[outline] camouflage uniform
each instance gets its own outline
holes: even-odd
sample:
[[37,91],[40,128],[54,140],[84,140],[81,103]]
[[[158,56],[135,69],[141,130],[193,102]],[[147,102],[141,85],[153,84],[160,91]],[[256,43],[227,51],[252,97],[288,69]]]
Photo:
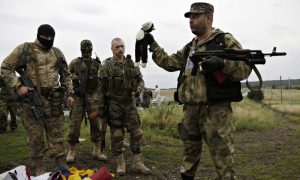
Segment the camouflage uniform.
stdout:
[[[63,91],[62,93],[59,80],[58,55],[62,58],[63,62],[63,68],[62,68],[65,79],[66,91],[69,94],[73,94],[73,90],[72,83],[68,69],[68,67],[62,52],[57,48],[50,48],[49,50],[45,50],[43,45],[36,38],[35,42],[28,43],[24,43],[15,48],[4,60],[1,66],[1,71],[4,79],[13,89],[18,90],[21,85],[21,81],[15,74],[16,69],[25,65],[24,69],[27,75],[35,87],[37,86],[37,82],[40,82],[41,93],[40,97],[44,108],[46,120],[48,124],[48,128],[44,129],[42,122],[36,120],[26,97],[22,101],[20,105],[20,109],[22,116],[23,123],[28,135],[29,151],[31,157],[37,167],[43,166],[44,146],[44,137],[46,137],[50,157],[54,159],[57,165],[61,165],[62,159],[64,160],[65,153],[64,140],[64,118],[62,105],[63,99]],[[26,61],[22,60],[25,54]],[[35,74],[37,69],[39,77]],[[34,67],[36,63],[37,68]]]
[[1,76],[0,77],[0,134],[6,132],[8,123],[7,122],[7,113],[8,115],[7,108],[7,99],[8,93],[6,85],[3,80]]
[[10,128],[13,132],[17,127],[16,119],[17,103],[14,101],[8,100],[8,98],[13,92],[9,86],[7,86],[3,79],[1,75],[0,76],[0,133],[6,132],[8,123],[7,122],[8,112],[10,113],[11,119],[9,126],[10,124]]
[[[98,71],[100,63],[92,59],[85,61],[80,58],[75,58],[77,59],[73,59],[69,65],[69,68],[72,75],[72,79],[78,79],[73,82],[75,99],[75,103],[72,108],[70,112],[70,118],[71,120],[69,128],[68,137],[68,143],[75,145],[79,143],[80,129],[81,123],[85,115],[86,110],[89,108],[91,112],[98,111],[99,107],[99,102],[98,91],[99,93],[98,84]],[[91,135],[91,141],[95,143],[100,141],[100,118],[92,119],[94,120],[89,119]],[[81,95],[82,94],[79,89],[80,84],[74,82],[78,82],[79,77],[78,76],[78,70],[82,72],[87,72],[90,74],[82,73],[83,77],[85,75],[84,79],[87,79],[87,84],[84,90],[87,101],[87,107],[83,107],[83,101]],[[76,69],[79,65],[80,69]]]
[[152,91],[150,89],[146,88],[144,88],[141,94],[142,98],[141,97],[142,101],[142,106],[145,108],[149,108],[150,102],[151,104],[152,95]]
[[[131,137],[130,142],[131,146],[131,150],[133,154],[140,154],[140,143],[139,141],[142,135],[142,132],[140,128],[140,124],[137,117],[137,110],[133,98],[132,93],[135,89],[139,89],[141,91],[144,86],[144,82],[140,71],[138,67],[135,67],[133,61],[127,57],[124,63],[119,63],[112,58],[105,61],[103,65],[100,68],[100,78],[101,82],[100,99],[100,108],[104,108],[104,95],[109,99],[109,103],[110,123],[109,121],[112,137],[112,151],[114,155],[122,154],[122,143],[121,139],[114,139],[114,138],[121,128],[121,132],[125,126],[130,133]],[[124,135],[122,132],[122,138]]]
[[[176,53],[169,56],[156,42],[151,44],[150,49],[153,53],[153,60],[161,67],[170,72],[184,69],[183,74],[185,78],[178,89],[178,98],[183,104],[183,113],[182,128],[186,134],[183,143],[184,148],[183,153],[183,162],[180,169],[181,173],[189,177],[194,177],[199,163],[202,149],[202,139],[206,142],[208,146],[218,174],[218,178],[230,179],[234,179],[233,158],[234,148],[232,138],[232,133],[233,129],[232,122],[232,110],[230,101],[211,103],[207,103],[207,89],[205,76],[199,69],[196,76],[191,75],[193,63],[185,58],[184,52],[185,47],[181,49]],[[235,81],[240,81],[248,77],[251,71],[251,68],[243,62],[231,61],[227,61],[222,72]],[[190,56],[193,51],[205,51],[207,44],[213,40],[215,36],[223,32],[218,29],[213,29],[212,33],[204,40],[196,45],[196,40],[192,41],[189,53]],[[240,43],[230,34],[225,34],[225,48],[231,48],[240,49],[241,47]]]

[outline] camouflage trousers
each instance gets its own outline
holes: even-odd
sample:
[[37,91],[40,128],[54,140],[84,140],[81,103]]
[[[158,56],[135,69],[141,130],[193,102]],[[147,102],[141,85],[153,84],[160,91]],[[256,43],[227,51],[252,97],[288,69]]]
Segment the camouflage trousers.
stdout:
[[[75,145],[79,143],[80,131],[81,125],[83,120],[86,116],[82,101],[81,101],[80,97],[75,96],[75,102],[70,112],[70,122],[68,132],[68,141],[71,145]],[[101,138],[100,127],[100,118],[98,117],[95,119],[89,119],[90,128],[91,140],[91,141],[95,143],[100,142]],[[92,112],[100,110],[98,109],[99,105],[98,104],[99,100],[94,98],[89,98],[91,99],[88,99],[89,104],[89,108],[90,108]]]
[[0,100],[0,133],[4,133],[7,129],[7,105],[6,101],[2,100]]
[[235,174],[233,161],[234,147],[232,137],[233,126],[232,125],[232,109],[230,103],[219,104],[206,106],[202,105],[189,105],[185,104],[183,107],[183,111],[184,115],[182,123],[182,129],[179,128],[180,133],[183,140],[183,162],[180,169],[180,172],[188,176],[195,176],[200,160],[202,149],[202,141],[204,140],[208,146],[210,153],[216,169],[217,175],[217,179],[236,179]]
[[11,130],[15,130],[17,127],[16,119],[17,105],[16,103],[7,102],[6,100],[0,100],[0,133],[2,133],[6,131],[7,130],[8,122],[7,123],[8,117],[8,112],[9,112],[11,117],[10,126]]
[[7,107],[10,114],[11,119],[10,126],[11,130],[15,130],[17,127],[16,117],[17,115],[17,103],[15,102],[8,102],[8,103]]
[[133,101],[126,102],[122,102],[116,101],[111,100],[109,104],[110,118],[110,126],[111,138],[112,154],[114,155],[118,155],[122,153],[123,143],[125,131],[125,128],[130,134],[130,147],[131,151],[133,154],[137,154],[141,153],[140,150],[140,138],[141,140],[143,134],[140,128],[140,122],[136,108]]
[[48,148],[48,152],[51,158],[55,159],[65,155],[64,136],[64,118],[62,105],[60,109],[55,108],[55,113],[53,108],[51,106],[51,102],[44,97],[41,98],[44,108],[46,121],[48,125],[47,129],[44,128],[42,121],[36,120],[32,111],[29,104],[25,103],[20,104],[20,110],[24,127],[26,129],[28,136],[28,141],[30,157],[33,159],[38,159],[44,157],[44,141],[46,137]]

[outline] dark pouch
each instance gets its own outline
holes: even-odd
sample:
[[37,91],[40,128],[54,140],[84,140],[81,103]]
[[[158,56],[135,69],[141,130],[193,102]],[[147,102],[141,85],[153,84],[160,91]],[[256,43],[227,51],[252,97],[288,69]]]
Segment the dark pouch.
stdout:
[[61,116],[59,115],[63,114],[63,93],[59,91],[55,91],[52,95],[50,104],[51,108],[51,114],[54,116]]

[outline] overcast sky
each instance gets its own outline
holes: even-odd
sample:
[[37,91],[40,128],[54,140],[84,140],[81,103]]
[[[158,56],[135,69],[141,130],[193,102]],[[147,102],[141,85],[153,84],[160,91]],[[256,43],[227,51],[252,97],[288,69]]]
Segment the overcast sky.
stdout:
[[[64,53],[68,63],[74,58],[80,56],[80,40],[89,39],[93,42],[94,50],[102,60],[111,56],[110,42],[113,38],[120,37],[125,41],[126,53],[134,56],[135,35],[143,23],[150,20],[154,22],[156,30],[152,33],[155,39],[169,54],[174,53],[181,48],[194,37],[189,28],[189,20],[183,16],[190,9],[190,5],[196,1],[186,0],[99,0],[51,0],[47,1],[41,0],[0,0],[0,63],[18,45],[24,42],[35,41],[37,30],[40,24],[49,24],[53,26],[56,32],[54,46],[59,47]],[[300,0],[295,0],[207,0],[215,6],[214,21],[213,26],[231,34],[240,41],[244,49],[260,49],[264,52],[271,52],[273,46],[277,46],[277,51],[286,51],[288,56],[268,58],[265,66],[259,65],[259,69],[264,80],[275,80],[282,76],[283,79],[300,79],[299,47],[300,43],[300,25],[297,19],[300,15]],[[153,88],[156,84],[163,88],[176,87],[178,72],[169,73],[155,65],[150,57],[147,67],[141,70],[147,87]],[[258,80],[255,75],[251,73],[250,81]]]

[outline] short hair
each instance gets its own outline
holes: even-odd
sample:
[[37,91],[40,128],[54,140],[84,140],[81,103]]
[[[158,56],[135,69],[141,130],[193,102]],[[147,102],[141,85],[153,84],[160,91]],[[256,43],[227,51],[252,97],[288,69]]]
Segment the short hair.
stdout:
[[111,48],[112,48],[114,43],[117,42],[124,41],[122,39],[117,37],[117,38],[112,39],[111,44]]

